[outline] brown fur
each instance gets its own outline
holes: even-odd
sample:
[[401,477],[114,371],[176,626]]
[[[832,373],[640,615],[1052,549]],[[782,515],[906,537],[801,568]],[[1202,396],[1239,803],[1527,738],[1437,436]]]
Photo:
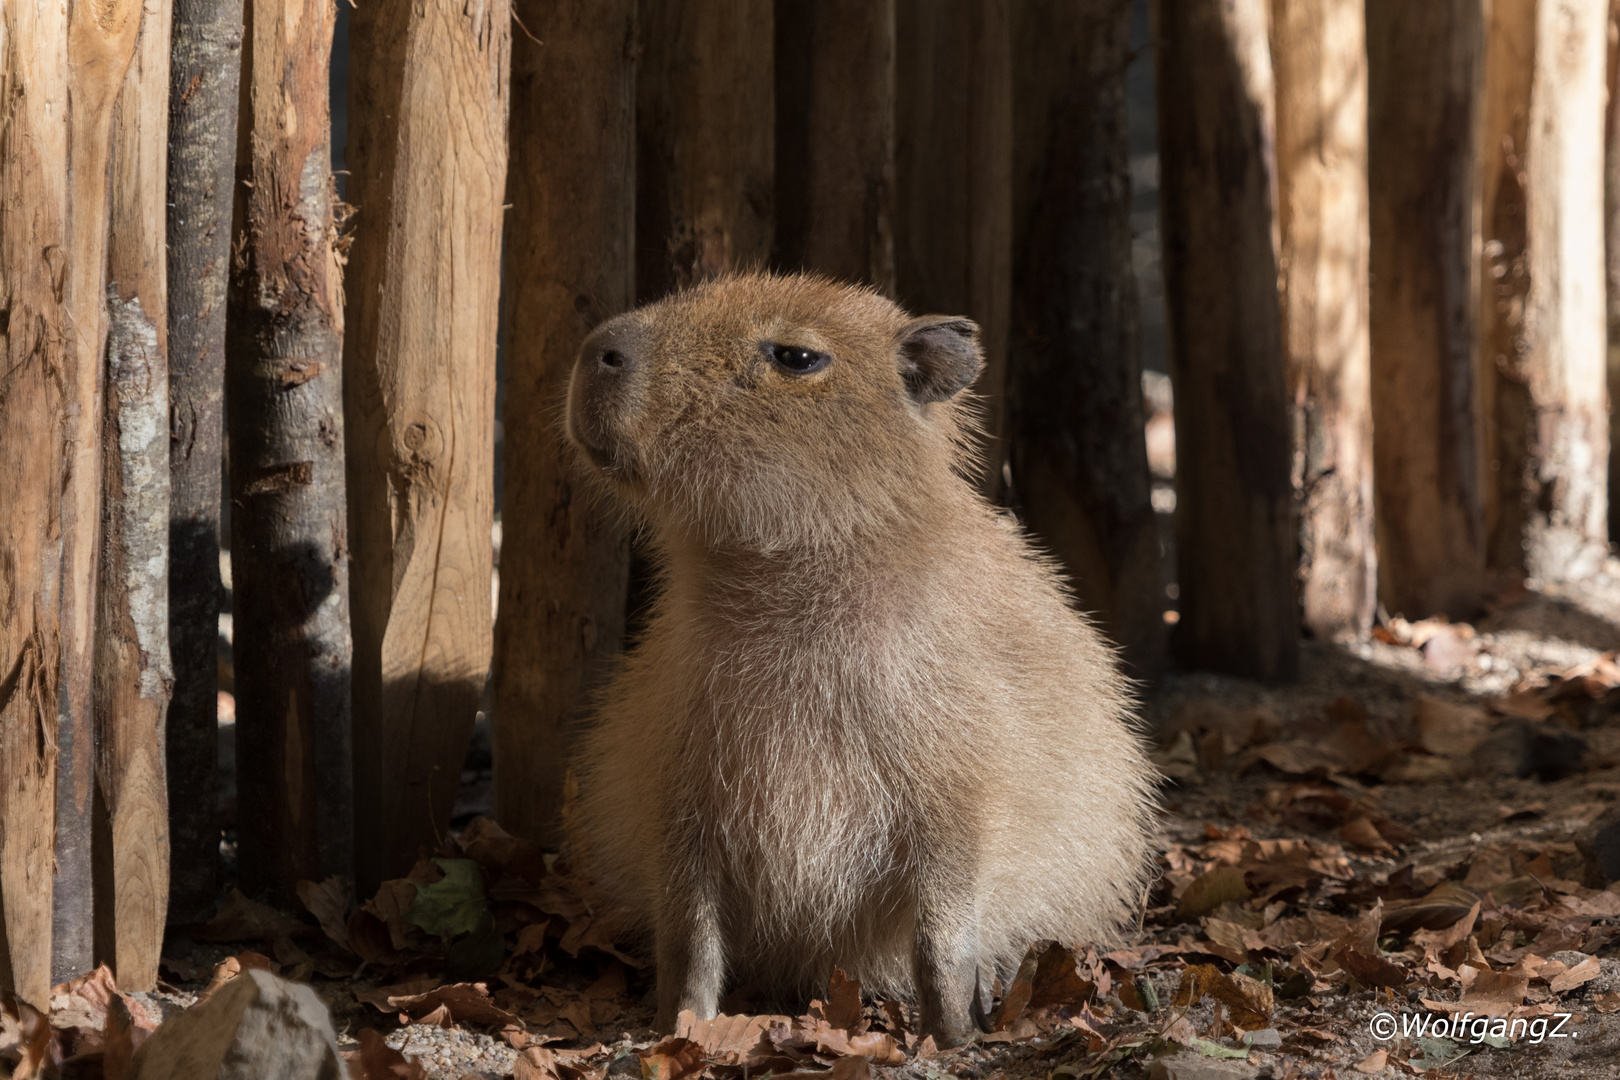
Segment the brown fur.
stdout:
[[[662,588],[644,633],[606,694],[581,755],[580,854],[588,869],[656,942],[661,1025],[683,1008],[712,1017],[725,980],[744,979],[794,992],[819,985],[837,963],[869,986],[918,997],[925,1030],[950,1043],[965,1038],[993,971],[1009,975],[1033,939],[1111,939],[1141,898],[1153,825],[1153,776],[1135,733],[1131,695],[1110,647],[1070,605],[1052,565],[959,475],[977,422],[960,394],[932,402],[904,378],[912,364],[947,381],[946,395],[976,372],[981,357],[966,320],[914,319],[877,294],[812,278],[750,274],[704,284],[605,323],[585,343],[569,389],[568,432],[614,501],[641,524],[660,557]],[[805,346],[833,357],[824,372],[794,376],[771,362],[769,343]]]

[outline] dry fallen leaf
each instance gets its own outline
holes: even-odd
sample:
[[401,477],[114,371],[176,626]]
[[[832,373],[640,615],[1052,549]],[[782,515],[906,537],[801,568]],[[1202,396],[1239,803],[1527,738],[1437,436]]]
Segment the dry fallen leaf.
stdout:
[[383,1036],[370,1028],[361,1030],[358,1037],[360,1049],[351,1063],[358,1061],[360,1068],[360,1080],[426,1080],[426,1071],[419,1062],[388,1046]]
[[1174,1001],[1177,1006],[1189,1006],[1208,996],[1227,1006],[1231,1012],[1231,1023],[1249,1029],[1268,1026],[1274,1007],[1272,987],[1237,972],[1225,974],[1212,965],[1192,965],[1183,971]]
[[1356,1071],[1366,1074],[1376,1073],[1383,1070],[1387,1066],[1388,1054],[1385,1049],[1378,1049],[1370,1055],[1354,1065]]
[[1194,880],[1182,895],[1176,907],[1175,917],[1177,922],[1194,922],[1229,901],[1247,899],[1250,895],[1242,867],[1218,866]]
[[1602,971],[1598,957],[1591,956],[1552,978],[1549,985],[1553,993],[1561,994],[1599,977]]
[[702,1074],[706,1070],[703,1048],[694,1042],[676,1036],[664,1040],[646,1051],[639,1052],[643,1080],[680,1080]]
[[349,884],[344,878],[334,875],[319,883],[307,880],[297,881],[296,892],[308,911],[315,916],[329,939],[344,949],[352,951],[349,941],[347,918],[349,906]]

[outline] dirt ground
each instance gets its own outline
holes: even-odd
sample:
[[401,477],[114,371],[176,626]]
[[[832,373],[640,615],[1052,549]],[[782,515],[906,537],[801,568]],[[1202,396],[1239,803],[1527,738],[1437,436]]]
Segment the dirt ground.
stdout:
[[266,966],[311,983],[331,1008],[341,1047],[355,1052],[366,1028],[406,1055],[396,1066],[354,1065],[361,1077],[538,1078],[812,1075],[926,1078],[1461,1076],[1620,1078],[1620,882],[1620,798],[1620,562],[1606,574],[1578,589],[1509,589],[1474,626],[1384,620],[1371,638],[1348,644],[1306,642],[1300,683],[1280,688],[1206,674],[1173,674],[1145,697],[1142,710],[1166,774],[1160,883],[1144,901],[1139,930],[1124,944],[1040,946],[1011,985],[998,987],[997,1032],[962,1050],[942,1052],[917,1037],[906,1005],[865,1000],[853,984],[831,987],[826,1002],[776,1003],[799,1015],[765,1015],[765,1003],[729,998],[724,1022],[686,1025],[674,1040],[650,1030],[651,967],[621,951],[562,863],[491,823],[487,742],[470,753],[455,821],[461,835],[369,900],[335,880],[301,888],[302,910],[273,909],[232,893],[212,924],[171,932],[154,1010],[172,1013],[238,967]]

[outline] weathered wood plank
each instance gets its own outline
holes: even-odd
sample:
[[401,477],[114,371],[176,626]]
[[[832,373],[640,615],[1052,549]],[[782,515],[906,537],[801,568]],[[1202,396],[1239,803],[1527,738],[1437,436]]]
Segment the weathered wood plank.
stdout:
[[216,897],[220,834],[218,807],[218,618],[223,596],[219,570],[226,308],[243,32],[242,0],[174,0],[169,102],[168,233],[170,444],[170,642],[175,684],[165,726],[171,831],[170,917],[177,923],[203,922],[213,914]]
[[1381,598],[1390,612],[1416,619],[1435,613],[1471,618],[1481,603],[1485,554],[1481,412],[1477,358],[1478,129],[1483,41],[1482,0],[1437,0],[1417,6],[1401,0],[1366,0],[1369,71],[1370,315],[1372,398]]
[[352,749],[350,717],[349,542],[347,535],[343,451],[341,270],[334,240],[328,87],[334,13],[330,0],[248,0],[243,101],[235,248],[230,289],[226,382],[232,507],[232,559],[240,864],[244,888],[289,897],[297,879],[353,873]]
[[578,483],[574,459],[555,422],[579,345],[594,324],[634,304],[636,0],[518,0],[515,10],[544,46],[520,33],[514,36],[507,223],[508,343],[504,431],[503,534],[499,613],[495,629],[494,736],[497,817],[513,832],[549,843],[560,840],[559,819],[571,734],[585,711],[587,692],[619,649],[624,628],[628,567],[628,540]]
[[6,494],[6,511],[0,515],[0,574],[7,584],[0,592],[0,820],[7,824],[0,832],[0,985],[44,1011],[52,976],[52,920],[58,703],[61,657],[59,613],[61,506],[68,397],[58,379],[72,347],[61,290],[69,241],[67,23],[65,5],[0,2],[0,216],[0,295],[5,296],[8,315],[0,324],[0,486]]
[[1278,177],[1284,331],[1293,422],[1295,488],[1298,493],[1303,623],[1318,638],[1354,637],[1370,628],[1377,604],[1370,367],[1365,15],[1363,0],[1272,0],[1271,42],[1276,91]]
[[1175,391],[1178,580],[1182,600],[1177,645],[1188,665],[1276,681],[1297,677],[1299,629],[1295,582],[1297,538],[1290,471],[1291,450],[1277,273],[1273,90],[1266,0],[1159,0],[1157,74],[1165,277]]
[[495,368],[512,18],[507,0],[430,0],[412,5],[362,5],[351,21],[348,199],[357,207],[348,296],[344,373],[353,602],[357,869],[362,892],[408,871],[420,846],[433,847],[448,826],[465,752],[490,663]]
[[96,960],[111,964],[121,989],[143,991],[155,988],[167,914],[169,834],[164,748],[164,718],[172,685],[168,635],[169,519],[166,221],[167,117],[171,4],[166,0],[150,0],[144,8],[135,54],[115,106],[112,128],[108,284],[109,327],[106,350],[104,492],[95,651],[96,794],[93,817]]

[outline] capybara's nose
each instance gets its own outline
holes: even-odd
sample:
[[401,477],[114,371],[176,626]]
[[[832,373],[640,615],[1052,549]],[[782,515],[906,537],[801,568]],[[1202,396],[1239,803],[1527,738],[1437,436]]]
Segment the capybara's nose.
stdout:
[[626,374],[635,368],[636,362],[633,355],[620,348],[608,347],[601,350],[597,356],[597,364],[604,376],[610,376]]

